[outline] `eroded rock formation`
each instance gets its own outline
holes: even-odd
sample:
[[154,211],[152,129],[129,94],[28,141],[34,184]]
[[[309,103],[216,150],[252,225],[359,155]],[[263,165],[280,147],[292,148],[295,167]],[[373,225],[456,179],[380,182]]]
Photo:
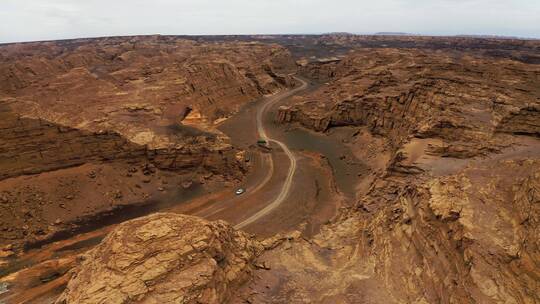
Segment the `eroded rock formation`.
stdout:
[[[120,224],[103,242],[84,256],[58,303],[165,303],[169,302],[204,303],[540,303],[540,285],[540,114],[540,68],[528,53],[538,47],[538,42],[500,41],[454,38],[461,51],[449,50],[451,39],[367,37],[332,35],[313,38],[321,45],[354,48],[361,44],[378,46],[382,43],[446,50],[390,49],[358,49],[344,57],[298,61],[300,72],[319,84],[304,96],[295,97],[278,110],[277,121],[323,133],[345,125],[352,135],[340,142],[366,163],[365,173],[349,177],[357,196],[313,237],[296,233],[259,242],[221,222],[210,223],[197,218],[168,214],[157,214]],[[126,104],[111,95],[100,95],[111,99],[99,109],[121,109],[103,118],[81,124],[77,115],[56,115],[62,104],[46,103],[58,107],[45,124],[34,114],[35,104],[23,94],[7,98],[4,114],[17,123],[24,121],[41,128],[16,134],[53,133],[58,138],[94,152],[84,155],[85,161],[111,165],[102,158],[110,157],[105,147],[123,145],[117,156],[139,154],[142,159],[129,174],[159,177],[161,165],[148,155],[155,147],[188,147],[211,146],[220,158],[203,163],[227,164],[225,151],[234,150],[212,126],[213,122],[233,113],[241,94],[254,98],[291,82],[276,75],[278,70],[286,70],[291,60],[282,47],[257,45],[153,38],[144,43],[133,37],[121,46],[134,49],[125,54],[153,64],[155,53],[144,49],[159,46],[161,56],[174,57],[185,49],[202,51],[199,57],[180,62],[198,62],[196,58],[221,58],[208,64],[202,60],[183,82],[189,102],[165,100],[158,104]],[[18,200],[11,194],[0,197],[5,205],[25,207],[17,214],[18,223],[35,222],[44,231],[57,210],[47,207],[30,209],[35,196]],[[124,82],[130,98],[171,96],[167,80],[153,94],[153,82],[139,86],[141,79]],[[24,163],[48,165],[23,153],[38,146],[58,147],[48,140],[32,146],[31,141],[18,150],[14,147],[0,151],[26,157]],[[155,131],[177,119],[182,121],[180,138]],[[240,62],[234,56],[252,48],[267,55]],[[230,77],[238,92],[221,85],[200,95],[207,82],[219,84]],[[5,92],[14,92],[29,84],[12,75]],[[84,172],[90,180],[115,173],[114,166],[93,174]],[[206,96],[219,97],[223,91],[225,115]],[[32,219],[34,210],[49,210],[45,222]],[[104,54],[118,47],[108,39],[102,41]],[[202,167],[199,160],[179,167],[188,170]],[[222,174],[227,166],[208,169],[205,164],[201,170]],[[164,80],[184,72],[179,68],[170,74],[163,68]],[[68,152],[59,162],[81,161]],[[5,162],[12,172],[26,172],[15,164]],[[155,80],[156,71],[150,69],[145,79]],[[97,149],[92,140],[97,136],[104,140]],[[9,177],[3,187],[20,183]],[[23,238],[20,230],[11,234],[12,238]],[[106,74],[114,78],[126,71]],[[80,46],[80,41],[71,46],[80,52]],[[191,76],[201,79],[201,84],[191,80]],[[253,63],[267,57],[263,65]],[[98,77],[99,81],[110,81],[109,77]],[[198,125],[199,129],[187,128],[188,124]],[[97,129],[108,125],[104,134]],[[88,198],[87,191],[76,195]],[[110,191],[116,200],[119,193]]]
[[157,36],[159,37],[108,38],[99,40],[80,40],[60,42],[6,45],[1,48],[4,55],[1,65],[0,97],[21,116],[48,121],[56,124],[93,131],[110,130],[115,131],[136,144],[147,145],[152,149],[175,147],[180,143],[167,128],[185,118],[185,109],[199,113],[201,120],[211,122],[235,112],[241,105],[289,84],[289,80],[276,74],[284,65],[295,66],[287,51],[279,46],[254,43],[229,43],[223,44],[203,43]]
[[226,302],[237,287],[247,279],[253,267],[253,259],[262,251],[262,246],[245,234],[234,230],[225,222],[210,222],[193,217],[174,214],[155,214],[150,216],[123,223],[98,246],[86,254],[62,296],[55,302],[60,304],[79,303],[212,303],[218,304]]
[[[538,83],[539,67],[509,60],[495,60],[463,54],[390,49],[384,50],[359,51],[330,68],[335,75],[326,85],[280,109],[277,120],[283,123],[295,122],[319,132],[340,126],[356,126],[388,142],[390,156],[383,171],[374,170],[368,187],[359,189],[355,205],[310,242],[295,242],[264,257],[268,264],[277,266],[250,285],[249,290],[263,291],[262,284],[274,280],[277,275],[287,277],[286,283],[270,286],[269,294],[246,297],[261,303],[299,303],[306,298],[318,303],[539,303],[540,251],[538,234],[540,170],[539,112],[540,98]],[[352,138],[351,148],[361,150],[366,143],[359,138]],[[311,285],[319,277],[332,278]],[[317,62],[314,72],[323,70]]]
[[[263,261],[273,269],[258,273],[259,278],[246,289],[244,298],[256,303],[302,303],[307,299],[314,303],[534,303],[539,302],[538,277],[540,273],[538,266],[539,242],[538,238],[540,162],[536,160],[485,162],[444,177],[417,182],[413,177],[399,182],[378,181],[356,210],[348,213],[335,224],[331,225],[309,242],[303,240],[292,242],[264,255]],[[371,200],[378,205],[362,205]],[[374,190],[383,186],[384,193]],[[280,279],[280,284],[267,284]]]
[[[157,189],[172,188],[169,192],[172,200],[181,183],[204,183],[211,178],[222,181],[241,180],[247,168],[228,138],[214,127],[214,122],[225,119],[236,112],[242,105],[293,84],[289,76],[279,76],[281,72],[296,68],[287,50],[279,45],[234,42],[226,43],[197,42],[173,37],[148,36],[144,37],[125,37],[0,45],[0,191],[1,243],[18,243],[46,238],[59,231],[70,228],[69,222],[91,220],[92,215],[114,210],[121,206],[157,201],[152,193]],[[97,195],[88,203],[81,193],[86,193],[90,185]],[[96,179],[100,171],[109,172],[110,179]],[[167,176],[167,171],[183,177]],[[143,170],[150,165],[153,170]]]
[[[484,149],[496,149],[498,144],[494,134],[499,132],[539,136],[539,100],[540,92],[537,83],[538,67],[509,60],[489,60],[460,53],[448,53],[389,49],[385,50],[360,50],[338,63],[331,65],[333,80],[327,85],[295,102],[293,106],[281,108],[278,118],[279,122],[297,122],[309,128],[319,131],[338,126],[367,126],[372,133],[387,137],[393,143],[398,146],[407,141],[410,136],[421,137],[437,137],[452,143],[455,154],[464,153],[471,148],[466,144],[472,140],[485,142]],[[321,70],[316,63],[316,71]]]

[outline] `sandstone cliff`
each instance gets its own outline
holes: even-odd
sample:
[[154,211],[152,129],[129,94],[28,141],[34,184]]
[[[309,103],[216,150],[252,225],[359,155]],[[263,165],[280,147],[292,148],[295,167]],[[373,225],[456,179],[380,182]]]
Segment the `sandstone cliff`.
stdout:
[[2,170],[0,174],[0,180],[25,174],[34,174],[81,165],[90,162],[102,162],[123,161],[140,162],[149,161],[155,164],[158,168],[180,172],[200,168],[216,174],[229,173],[234,177],[241,171],[235,157],[236,151],[222,139],[213,134],[200,132],[192,135],[182,134],[182,129],[178,126],[178,134],[171,134],[169,138],[177,141],[177,146],[151,149],[148,145],[141,145],[131,141],[112,130],[88,131],[58,124],[42,119],[25,118],[11,108],[9,104],[0,105],[0,166]]
[[171,131],[167,127],[178,123],[192,112],[198,114],[199,124],[210,123],[229,116],[245,103],[289,85],[291,80],[280,76],[274,71],[295,65],[288,52],[280,46],[255,43],[198,43],[188,40],[157,36],[153,37],[111,38],[42,43],[16,44],[3,46],[2,51],[4,55],[0,64],[0,99],[10,101],[11,107],[22,116],[35,119],[41,119],[62,125],[91,131],[112,130],[140,145],[147,145],[152,149],[174,147],[179,142],[170,136]]
[[[492,61],[460,53],[447,53],[390,49],[386,50],[360,50],[338,63],[330,66],[333,75],[330,83],[297,101],[291,106],[281,108],[277,119],[281,122],[297,122],[309,128],[319,131],[338,126],[367,126],[372,133],[389,138],[392,143],[399,146],[411,137],[434,137],[451,142],[452,146],[445,148],[454,150],[453,154],[466,153],[471,147],[467,143],[472,140],[485,142],[483,149],[496,149],[500,142],[493,136],[499,133],[524,134],[540,136],[540,91],[536,84],[538,67],[509,60]],[[320,71],[317,63],[313,72]],[[472,153],[482,153],[482,151],[468,151]]]

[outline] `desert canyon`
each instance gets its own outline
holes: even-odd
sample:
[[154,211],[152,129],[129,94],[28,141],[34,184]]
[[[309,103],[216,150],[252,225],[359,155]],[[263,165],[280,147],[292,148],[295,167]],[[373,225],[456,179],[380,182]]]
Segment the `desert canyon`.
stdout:
[[133,36],[6,44],[0,46],[0,303],[89,303],[381,303],[540,303],[540,40],[457,37],[326,35],[192,36]]

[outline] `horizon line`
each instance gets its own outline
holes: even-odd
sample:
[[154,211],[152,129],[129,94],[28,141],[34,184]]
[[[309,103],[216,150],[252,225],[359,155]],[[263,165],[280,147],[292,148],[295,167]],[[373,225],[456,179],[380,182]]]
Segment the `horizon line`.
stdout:
[[93,36],[55,39],[31,40],[0,42],[0,46],[12,44],[40,43],[60,41],[91,40],[111,38],[134,37],[166,36],[173,37],[220,37],[243,36],[247,37],[252,36],[313,36],[336,35],[367,36],[408,37],[406,36],[425,37],[455,38],[492,39],[521,40],[540,40],[540,37],[531,37],[507,35],[487,34],[455,34],[451,35],[439,34],[428,34],[401,32],[394,32],[390,31],[386,32],[346,32],[335,31],[331,32],[307,33],[273,33],[237,34],[162,34],[158,33],[150,34],[131,34],[121,35],[99,36]]

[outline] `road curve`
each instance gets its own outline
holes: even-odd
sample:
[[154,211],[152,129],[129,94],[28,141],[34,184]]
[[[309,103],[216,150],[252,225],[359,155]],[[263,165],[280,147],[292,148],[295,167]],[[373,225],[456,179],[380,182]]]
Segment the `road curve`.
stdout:
[[[296,171],[297,163],[294,155],[287,146],[287,145],[280,141],[268,137],[266,133],[262,119],[268,108],[279,102],[296,94],[301,91],[306,89],[308,85],[305,81],[296,77],[294,78],[302,84],[300,86],[294,89],[274,96],[270,98],[258,109],[256,117],[257,129],[260,139],[266,140],[268,143],[273,142],[280,146],[290,160],[290,164],[287,176],[280,192],[278,196],[264,208],[249,217],[236,225],[235,226],[236,230],[242,228],[260,219],[268,214],[276,208],[286,199],[292,185],[293,178]],[[272,167],[274,166],[272,156],[269,160]]]

